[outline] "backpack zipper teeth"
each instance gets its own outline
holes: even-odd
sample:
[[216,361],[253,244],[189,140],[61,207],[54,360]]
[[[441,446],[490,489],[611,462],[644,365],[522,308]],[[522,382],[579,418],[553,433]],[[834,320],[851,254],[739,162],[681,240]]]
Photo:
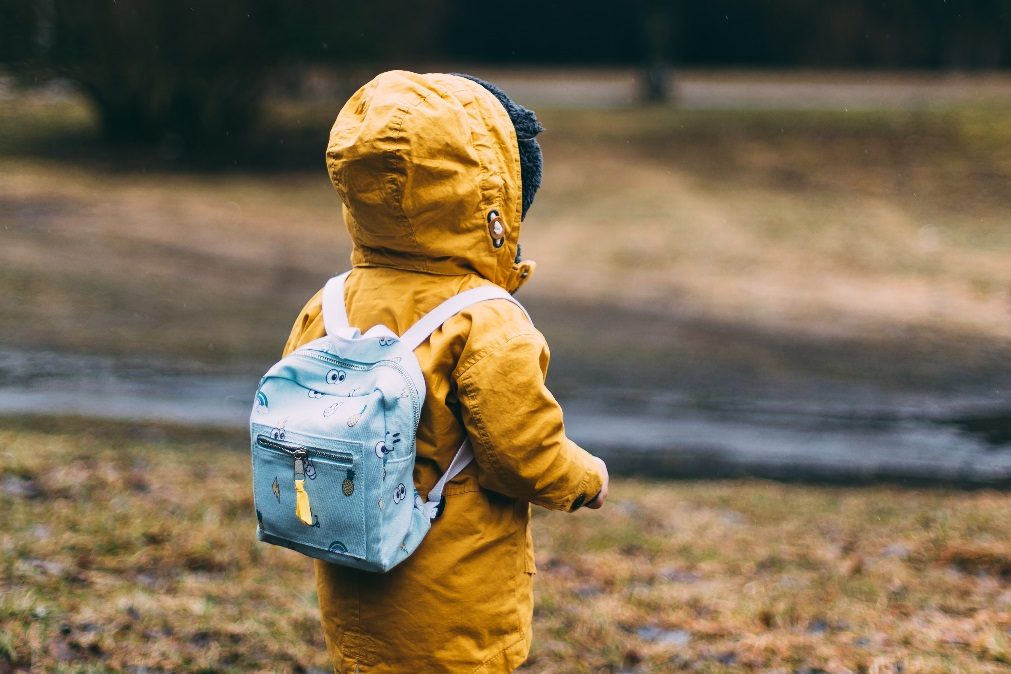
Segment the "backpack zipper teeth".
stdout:
[[411,376],[403,366],[395,361],[386,359],[379,361],[370,367],[366,365],[354,362],[337,359],[314,350],[308,350],[304,352],[294,352],[298,355],[319,360],[333,365],[361,371],[366,371],[378,366],[384,366],[391,367],[401,373],[404,379],[408,384],[413,394],[412,399],[412,408],[414,424],[416,427],[420,420],[420,396]]
[[318,360],[337,366],[363,371],[370,369],[368,365],[346,360],[337,359],[315,350],[307,350],[305,351],[298,351],[293,354]]
[[281,442],[273,439],[265,435],[259,434],[256,441],[259,446],[269,449],[277,450],[296,458],[309,454],[331,459],[337,462],[353,465],[354,456],[350,453],[336,451],[293,443]]

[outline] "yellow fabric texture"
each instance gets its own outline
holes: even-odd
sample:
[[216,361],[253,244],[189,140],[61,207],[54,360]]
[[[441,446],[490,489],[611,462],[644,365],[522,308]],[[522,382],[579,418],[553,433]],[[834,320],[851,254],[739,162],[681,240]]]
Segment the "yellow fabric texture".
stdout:
[[[416,552],[387,574],[373,574],[317,561],[315,569],[323,629],[336,672],[511,672],[525,660],[531,643],[533,550],[530,534],[530,503],[564,512],[601,490],[601,476],[591,456],[566,437],[561,409],[544,384],[550,354],[544,339],[515,305],[501,299],[475,304],[449,320],[415,351],[428,385],[418,432],[415,484],[424,497],[448,466],[467,431],[476,459],[445,487],[446,507]],[[356,93],[340,111],[330,136],[326,161],[354,246],[345,292],[350,324],[362,330],[381,323],[400,334],[442,301],[462,291],[492,283],[514,292],[530,275],[533,263],[515,263],[520,226],[521,190],[518,148],[512,124],[499,102],[480,85],[457,76],[393,71],[379,76]],[[320,293],[315,294],[298,316],[284,352],[324,335]],[[488,213],[497,210],[506,226],[506,243],[496,250],[488,230]]]
[[295,479],[294,483],[296,494],[296,508],[295,515],[305,524],[311,526],[313,523],[313,519],[308,495],[304,487],[304,479]]

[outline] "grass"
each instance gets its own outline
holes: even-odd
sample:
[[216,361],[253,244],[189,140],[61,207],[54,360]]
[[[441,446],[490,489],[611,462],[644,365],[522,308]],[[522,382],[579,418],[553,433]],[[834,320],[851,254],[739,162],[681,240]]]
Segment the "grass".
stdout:
[[[664,483],[621,480],[604,510],[573,515],[536,511],[537,558],[535,644],[525,671],[541,673],[683,671],[712,672],[1002,672],[1011,667],[1011,542],[1011,495],[993,492],[921,491],[892,487],[850,489],[786,485],[754,481]],[[0,671],[178,671],[211,672],[324,670],[326,666],[309,563],[301,556],[254,541],[245,440],[235,433],[66,419],[6,420],[0,424],[0,509],[5,515],[0,541]]]
[[[813,337],[913,344],[936,339],[955,346],[977,340],[998,348],[1011,336],[1011,230],[1005,224],[1011,204],[1011,120],[1005,103],[984,102],[956,106],[874,111],[760,110],[708,111],[649,108],[613,110],[543,110],[546,180],[523,230],[524,252],[541,263],[524,297],[595,307],[622,305],[670,320],[695,317]],[[326,277],[346,266],[349,244],[321,159],[333,105],[279,103],[256,135],[254,147],[226,171],[183,165],[160,158],[158,148],[110,150],[97,144],[92,116],[80,100],[27,94],[0,101],[0,283],[13,290],[0,299],[0,328],[7,344],[119,354],[157,353],[218,364],[265,361],[275,354],[299,305]]]

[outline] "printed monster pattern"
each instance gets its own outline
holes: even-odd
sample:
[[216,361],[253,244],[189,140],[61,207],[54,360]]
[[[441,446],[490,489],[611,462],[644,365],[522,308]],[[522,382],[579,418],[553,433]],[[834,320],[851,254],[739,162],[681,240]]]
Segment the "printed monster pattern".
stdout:
[[344,404],[344,401],[338,401],[325,408],[322,413],[325,418],[329,417],[336,413],[339,408]]
[[367,404],[363,405],[360,411],[349,416],[349,417],[346,423],[348,427],[354,427],[361,419],[363,414],[367,408]]
[[387,432],[387,436],[391,439],[388,444],[385,439],[376,443],[375,450],[377,457],[383,459],[384,465],[385,465],[387,459],[387,455],[397,449],[396,444],[401,441],[400,434],[399,432],[391,434]]

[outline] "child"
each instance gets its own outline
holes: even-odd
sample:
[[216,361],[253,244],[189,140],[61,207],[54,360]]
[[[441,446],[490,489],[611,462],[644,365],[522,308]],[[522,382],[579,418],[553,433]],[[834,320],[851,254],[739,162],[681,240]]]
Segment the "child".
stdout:
[[[517,306],[503,299],[477,303],[450,319],[416,350],[428,386],[417,434],[415,483],[423,498],[448,465],[467,433],[476,459],[445,487],[445,509],[415,553],[388,573],[379,575],[316,561],[317,588],[327,646],[337,672],[511,672],[525,660],[531,641],[533,552],[529,525],[531,504],[564,511],[604,505],[608,482],[606,466],[565,437],[561,408],[543,384],[549,356],[545,341]],[[519,226],[540,183],[541,154],[534,136],[542,129],[531,111],[514,104],[496,87],[467,76],[392,71],[375,77],[343,106],[331,131],[326,156],[330,177],[342,201],[344,219],[354,245],[345,298],[350,324],[363,330],[380,323],[400,334],[442,301],[462,291],[493,282],[513,293],[532,273],[534,265],[519,258]],[[324,334],[320,292],[301,311],[286,346],[286,353]]]

